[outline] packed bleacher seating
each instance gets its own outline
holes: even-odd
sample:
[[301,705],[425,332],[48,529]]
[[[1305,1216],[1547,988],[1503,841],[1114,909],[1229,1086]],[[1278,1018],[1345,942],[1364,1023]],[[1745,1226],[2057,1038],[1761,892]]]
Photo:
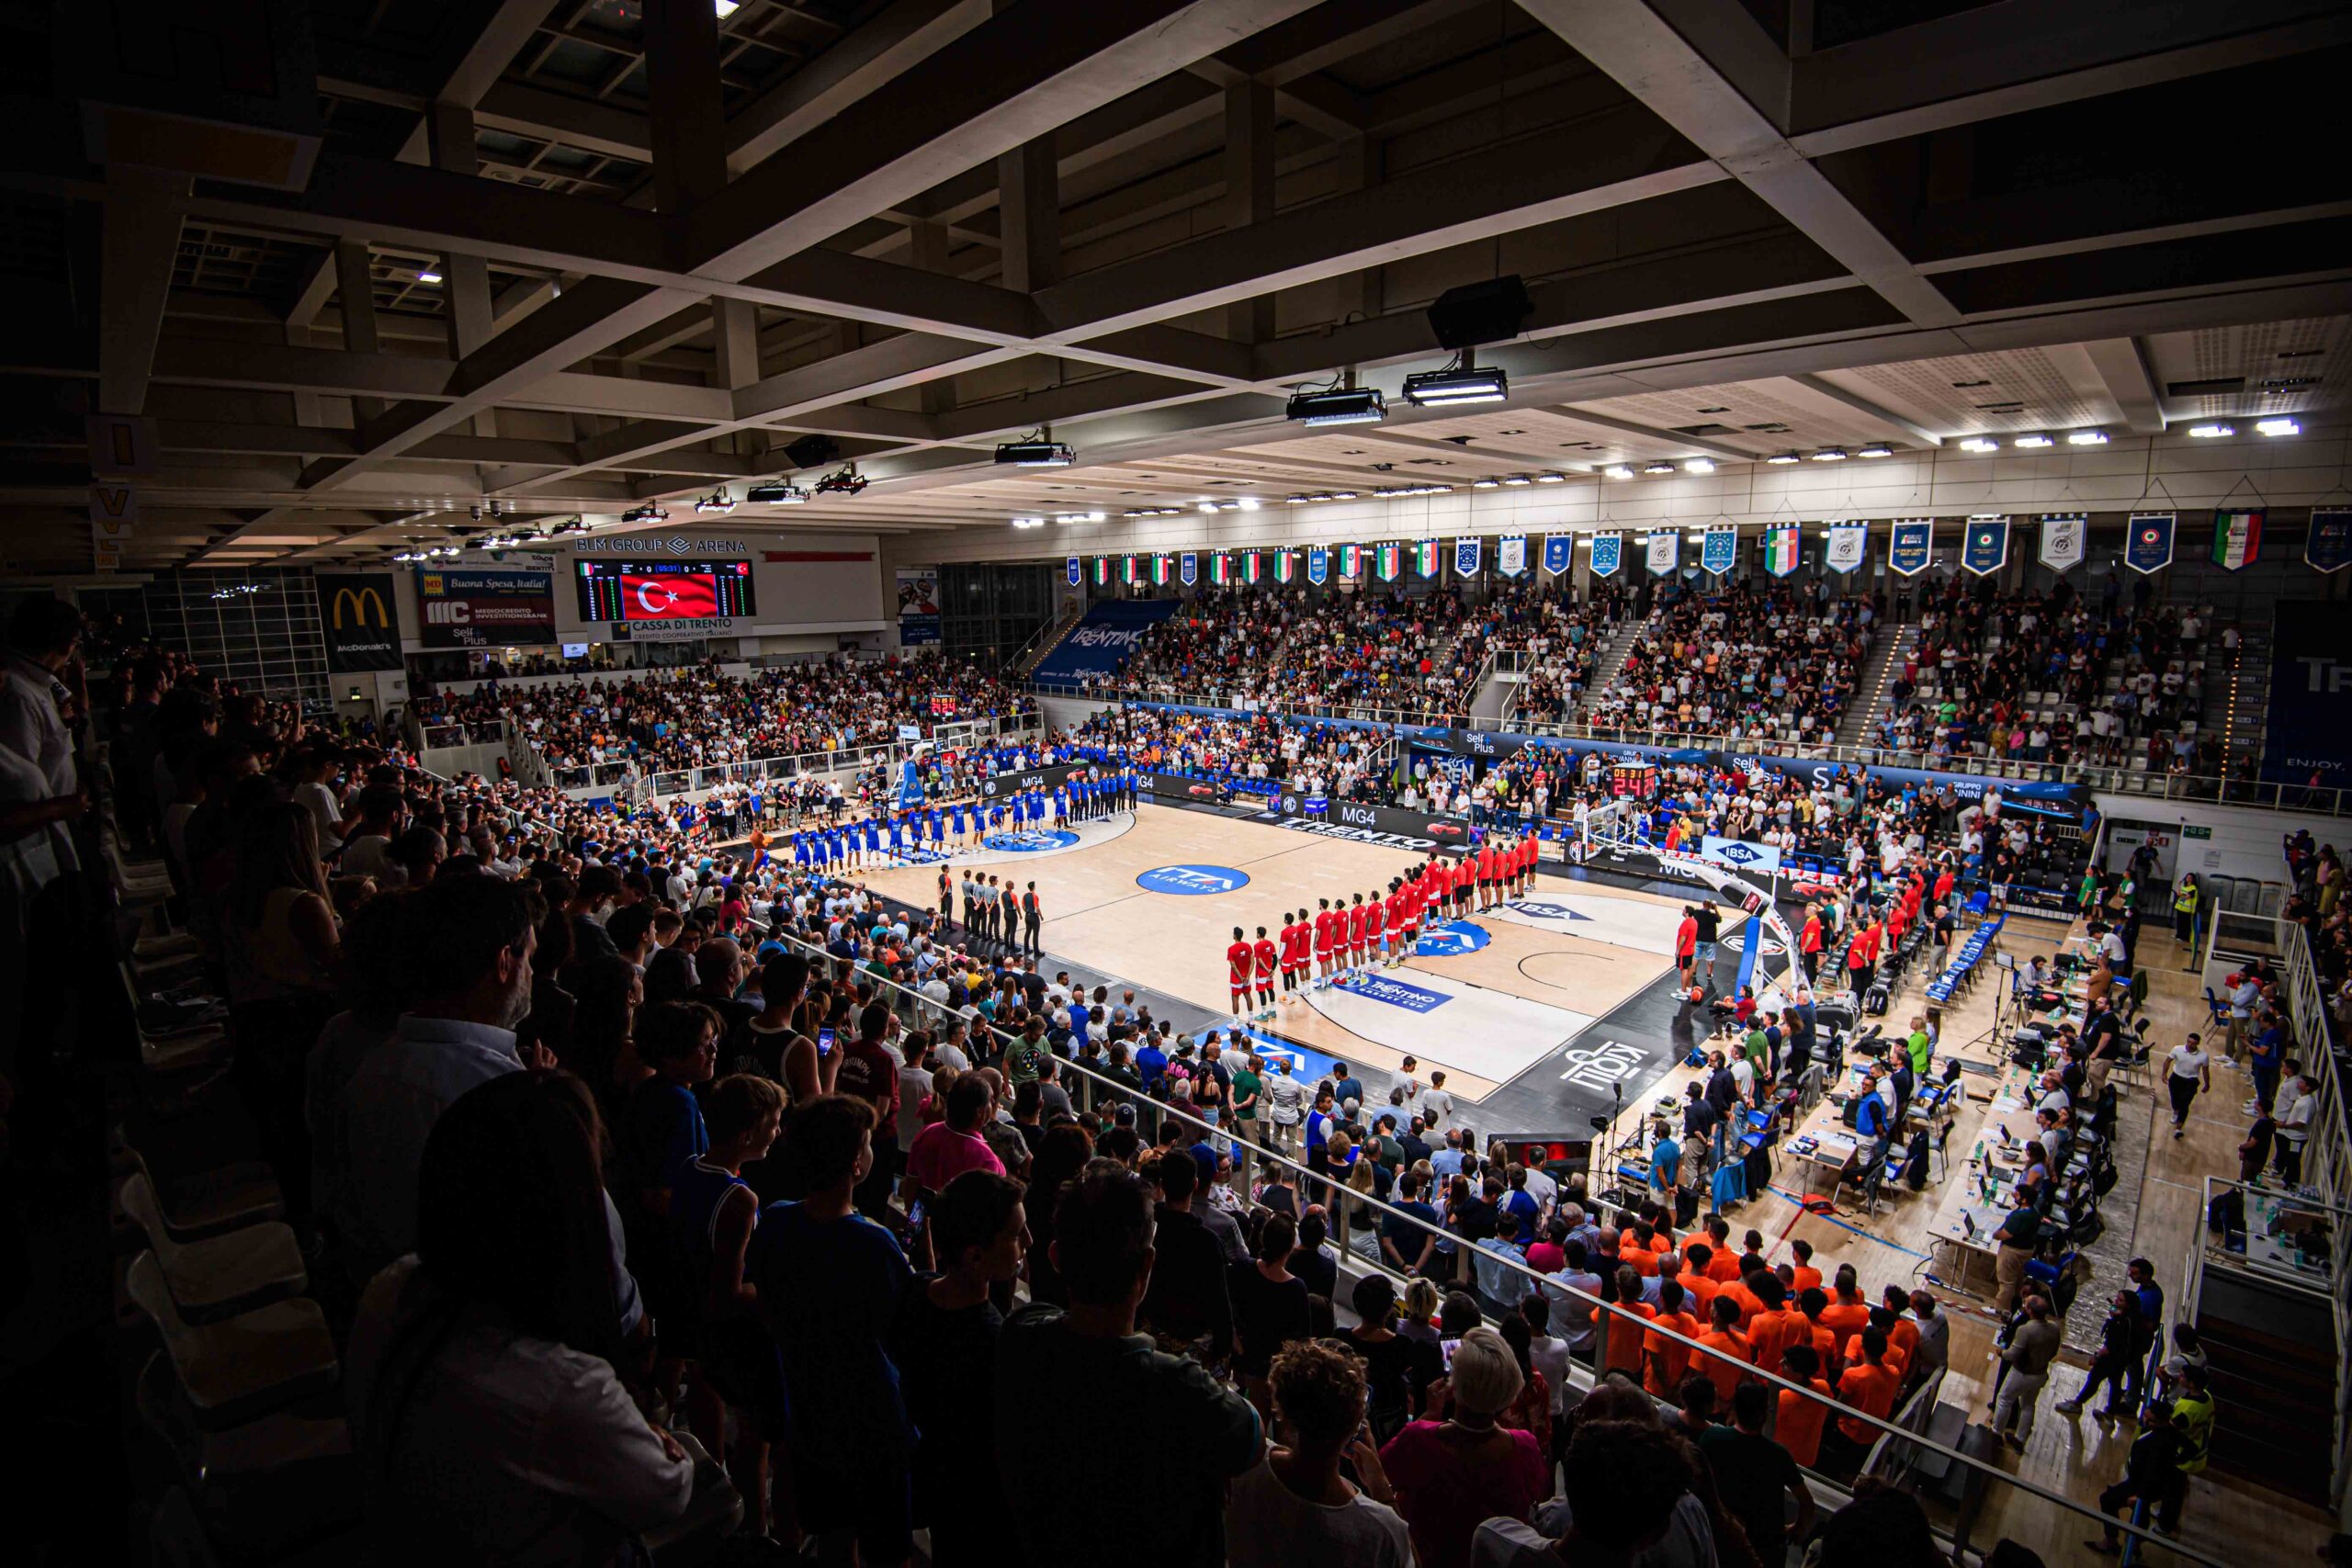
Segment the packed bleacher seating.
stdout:
[[1515,694],[1510,714],[1515,724],[1550,725],[1577,722],[1588,694],[1599,677],[1598,658],[1601,642],[1629,609],[1631,596],[1612,582],[1597,585],[1584,601],[1534,585],[1509,590],[1499,600],[1504,618],[1495,638],[1496,650],[1523,655],[1522,679]]
[[1589,723],[1608,735],[1638,739],[1696,735],[1799,747],[1823,745],[1834,739],[1842,708],[1856,688],[1877,620],[1871,603],[1857,597],[1825,600],[1787,585],[1757,586],[1742,583],[1714,594],[1684,591],[1667,598],[1652,612],[1621,670],[1607,675],[1599,693],[1585,702]]
[[1035,711],[1031,699],[976,665],[925,660],[854,660],[836,655],[821,662],[776,667],[739,677],[707,667],[652,673],[633,681],[594,679],[525,687],[489,683],[469,693],[419,695],[413,716],[427,729],[502,719],[553,769],[626,761],[648,772],[685,769],[893,741],[901,725],[920,725],[928,735],[938,723],[995,719]]
[[2211,614],[2166,605],[2124,613],[2116,604],[2096,604],[2066,591],[1988,598],[1967,592],[1957,581],[1921,598],[1918,637],[1889,686],[1889,709],[1875,725],[1880,745],[1941,761],[1996,761],[2094,764],[2220,776],[2218,744],[2196,734],[2203,676],[2202,646]]
[[1244,795],[1295,794],[1367,802],[1385,799],[1387,743],[1373,732],[1311,721],[1285,723],[1270,715],[1229,718],[1136,706],[1109,710],[1093,716],[1072,733],[1072,740],[1108,750],[1148,770],[1199,777]]

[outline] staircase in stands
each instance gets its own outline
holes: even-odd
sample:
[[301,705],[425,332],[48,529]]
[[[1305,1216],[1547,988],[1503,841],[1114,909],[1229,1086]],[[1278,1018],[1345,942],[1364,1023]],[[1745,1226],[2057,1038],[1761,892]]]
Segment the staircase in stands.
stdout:
[[2206,666],[2199,717],[2199,736],[2221,738],[2226,758],[2233,761],[2248,753],[2258,759],[2263,743],[2271,655],[2271,630],[2267,623],[2245,627],[2234,665],[2217,635],[2205,640],[2204,652]]
[[1039,665],[1083,618],[1083,609],[1066,609],[1058,617],[1031,640],[1010,662],[1008,677],[1016,683],[1026,681]]
[[1861,745],[1878,720],[1885,716],[1888,705],[1888,691],[1906,657],[1918,642],[1918,627],[1906,624],[1888,631],[1883,626],[1865,660],[1861,675],[1842,716],[1835,738],[1840,745]]

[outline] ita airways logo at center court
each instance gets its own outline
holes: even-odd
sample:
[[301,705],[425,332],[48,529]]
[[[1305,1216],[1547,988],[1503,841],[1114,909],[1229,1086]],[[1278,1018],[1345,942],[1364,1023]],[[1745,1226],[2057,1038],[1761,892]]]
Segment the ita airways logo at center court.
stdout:
[[1247,886],[1251,878],[1246,873],[1235,868],[1198,864],[1180,864],[1151,869],[1137,875],[1136,884],[1147,891],[1177,896],[1197,896],[1230,893]]
[[1042,829],[1030,831],[992,833],[981,840],[985,848],[1001,852],[1042,852],[1069,848],[1080,842],[1077,833],[1061,829]]
[[1464,955],[1482,948],[1491,942],[1490,932],[1468,920],[1452,920],[1436,925],[1426,931],[1418,938],[1414,951],[1417,957],[1448,957]]

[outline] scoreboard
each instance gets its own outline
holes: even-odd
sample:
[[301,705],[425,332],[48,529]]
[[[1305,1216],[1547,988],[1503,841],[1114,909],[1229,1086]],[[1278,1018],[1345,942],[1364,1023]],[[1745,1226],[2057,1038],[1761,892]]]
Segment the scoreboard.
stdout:
[[582,559],[576,563],[579,614],[583,622],[633,622],[751,617],[756,613],[752,580],[749,561],[628,562]]

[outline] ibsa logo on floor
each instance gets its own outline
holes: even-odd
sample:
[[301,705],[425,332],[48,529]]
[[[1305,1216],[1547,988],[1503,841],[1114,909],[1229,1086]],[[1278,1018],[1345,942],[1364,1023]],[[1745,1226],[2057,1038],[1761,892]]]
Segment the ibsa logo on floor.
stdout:
[[1080,842],[1076,833],[1057,829],[1028,831],[991,833],[982,839],[983,847],[1009,852],[1038,852],[1069,848]]
[[1416,942],[1415,955],[1425,957],[1447,957],[1463,955],[1478,950],[1490,943],[1491,934],[1483,928],[1466,920],[1453,920],[1437,925],[1424,931]]
[[1561,922],[1591,921],[1594,918],[1579,912],[1565,905],[1539,900],[1521,899],[1513,901],[1505,906],[1510,911],[1532,919]]
[[1137,875],[1136,884],[1147,891],[1177,896],[1202,896],[1232,892],[1247,886],[1250,879],[1246,873],[1234,868],[1211,865],[1185,864],[1154,868]]

